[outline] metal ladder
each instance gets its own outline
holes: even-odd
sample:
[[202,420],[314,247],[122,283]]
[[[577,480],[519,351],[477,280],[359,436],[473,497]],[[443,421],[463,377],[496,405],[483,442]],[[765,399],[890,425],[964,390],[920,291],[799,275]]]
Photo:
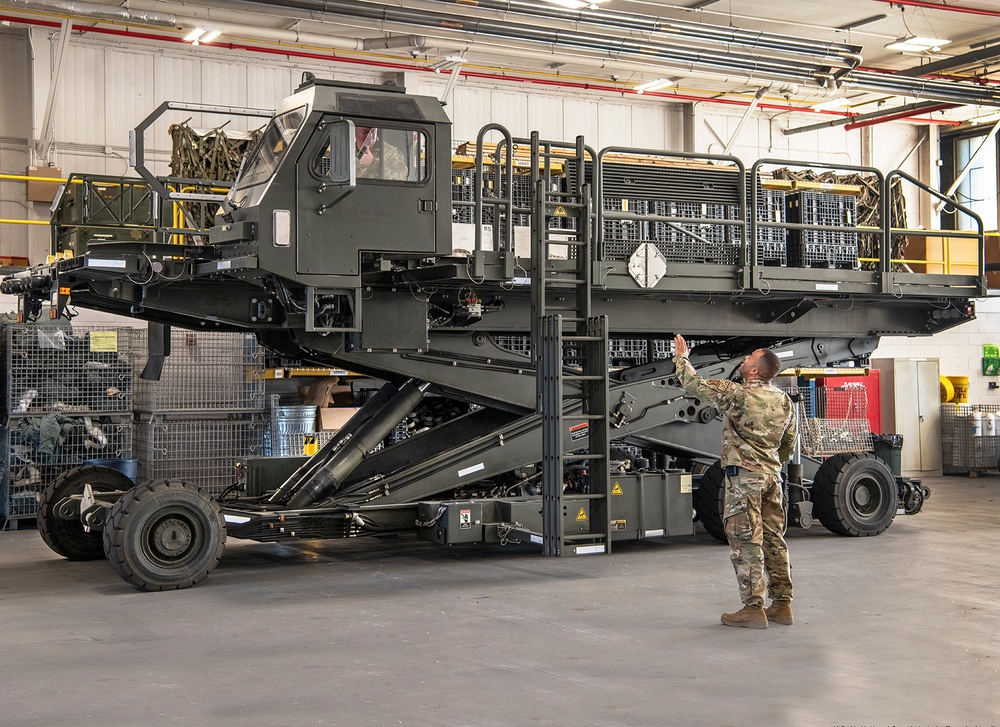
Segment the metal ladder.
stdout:
[[[532,355],[537,371],[537,408],[542,417],[543,554],[553,556],[610,552],[610,487],[609,352],[607,317],[592,315],[592,224],[590,187],[582,182],[587,151],[580,136],[570,158],[564,146],[541,141],[535,132],[530,138],[533,189],[531,222],[532,244],[531,277],[532,293]],[[574,159],[580,170],[572,191],[553,190],[551,167],[554,160]],[[549,227],[549,220],[558,217],[575,221],[575,234]],[[578,493],[564,493],[564,475],[568,468],[575,468]],[[553,257],[556,250],[565,252],[565,261]]]

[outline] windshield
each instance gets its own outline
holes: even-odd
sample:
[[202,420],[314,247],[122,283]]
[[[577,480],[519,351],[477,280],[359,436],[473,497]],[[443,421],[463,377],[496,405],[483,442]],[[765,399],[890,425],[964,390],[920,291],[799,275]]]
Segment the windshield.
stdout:
[[292,143],[305,118],[305,106],[283,113],[273,118],[264,132],[258,145],[247,161],[231,193],[231,200],[235,207],[256,204],[262,196],[280,161]]

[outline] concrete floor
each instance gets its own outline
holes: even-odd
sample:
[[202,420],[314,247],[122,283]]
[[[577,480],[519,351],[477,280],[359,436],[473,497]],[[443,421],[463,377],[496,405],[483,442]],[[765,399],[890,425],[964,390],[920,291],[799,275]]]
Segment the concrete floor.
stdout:
[[71,563],[53,554],[31,528],[0,533],[0,725],[23,727],[63,725],[372,725],[502,725],[911,726],[995,726],[1000,724],[1000,476],[931,478],[932,496],[921,515],[900,518],[880,537],[856,539],[834,536],[820,526],[790,534],[797,625],[758,631],[722,627],[718,615],[739,605],[727,549],[702,533],[679,540],[617,545],[615,555],[546,560],[534,550],[490,548],[446,549],[411,539],[316,542],[290,547],[231,540],[217,570],[195,589],[157,594],[135,592],[103,562]]

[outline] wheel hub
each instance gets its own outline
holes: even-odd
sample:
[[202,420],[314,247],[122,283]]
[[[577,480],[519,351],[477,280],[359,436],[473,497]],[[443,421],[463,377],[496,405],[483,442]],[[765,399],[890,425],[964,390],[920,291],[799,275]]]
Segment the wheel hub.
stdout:
[[867,486],[860,486],[855,490],[854,497],[857,506],[863,508],[869,505],[871,501],[871,493]]
[[192,540],[192,533],[189,525],[179,518],[168,518],[161,521],[153,531],[152,546],[159,554],[165,557],[175,557],[183,553],[190,547]]

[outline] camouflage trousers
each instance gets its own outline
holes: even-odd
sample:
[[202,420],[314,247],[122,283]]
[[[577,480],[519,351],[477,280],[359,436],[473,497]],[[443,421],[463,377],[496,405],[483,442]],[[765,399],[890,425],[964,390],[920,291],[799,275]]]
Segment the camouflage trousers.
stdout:
[[792,585],[790,580],[788,551],[783,536],[785,513],[780,479],[776,476],[757,473],[739,467],[726,467],[725,528],[731,550],[731,557],[738,583],[742,602],[749,606],[763,606],[765,593],[775,600],[792,600]]

